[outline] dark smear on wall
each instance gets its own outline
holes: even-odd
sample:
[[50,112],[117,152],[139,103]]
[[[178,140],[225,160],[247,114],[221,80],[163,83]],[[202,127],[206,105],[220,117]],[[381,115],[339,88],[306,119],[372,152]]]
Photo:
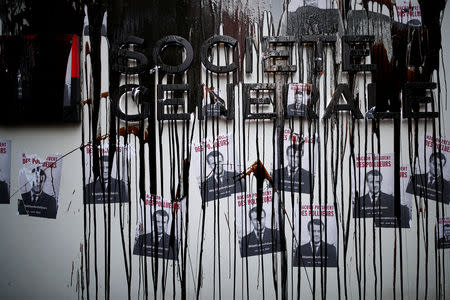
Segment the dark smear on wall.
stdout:
[[389,10],[391,17],[393,13],[394,4],[392,1],[388,0],[364,0],[362,1],[363,3],[364,9],[367,10],[369,9],[369,4],[372,5],[375,3],[386,6]]
[[244,50],[246,38],[251,34],[248,31],[249,26],[251,25],[251,21],[248,15],[239,10],[235,10],[234,15],[224,12],[222,14],[222,21],[224,30],[224,34],[234,38],[238,41],[238,48],[236,53],[240,63],[241,63],[237,70],[237,76],[241,82],[243,81],[244,69],[244,60],[245,48]]
[[[303,6],[298,8],[295,12],[290,12],[288,15],[288,21],[287,34],[297,36],[295,37],[300,37],[300,35],[327,34],[334,34],[339,32],[343,33],[343,25],[339,10],[337,9],[321,9],[310,6]],[[318,22],[318,20],[323,20],[323,22]]]
[[[94,181],[102,176],[101,173],[99,161],[100,154],[98,148],[102,139],[97,137],[97,124],[99,116],[100,98],[101,59],[100,54],[100,37],[102,18],[105,9],[104,5],[97,3],[86,3],[90,27],[83,33],[90,36],[91,44],[81,45],[91,57],[92,71],[92,78],[88,78],[85,73],[84,84],[88,87],[88,82],[92,81],[93,85],[89,93],[94,97],[91,99],[82,99],[88,107],[88,137],[85,136],[85,126],[83,121],[83,128],[82,141],[83,145],[90,144],[93,150],[92,155],[86,157],[83,149],[82,156],[83,160],[82,164],[83,172],[83,186],[89,182],[88,179]],[[86,297],[90,300],[91,260],[90,246],[91,238],[91,230],[93,230],[94,240],[94,270],[95,292],[95,299],[98,299],[99,285],[98,258],[97,219],[96,205],[91,206],[84,203],[84,243],[86,290]],[[108,249],[110,245],[110,238],[105,233],[105,251],[104,255],[105,261],[105,298],[109,298],[109,274],[110,266]],[[92,177],[88,178],[85,177],[85,166],[87,161],[92,167]],[[83,189],[84,200],[88,196]],[[104,225],[107,221],[106,216],[104,218]],[[91,226],[91,220],[93,224],[93,229]],[[84,73],[88,69],[84,68]],[[107,232],[107,227],[104,231]]]
[[[439,70],[439,52],[442,48],[441,43],[441,24],[442,14],[444,10],[446,4],[446,0],[437,0],[432,3],[422,0],[418,0],[421,10],[421,14],[423,26],[427,34],[423,36],[424,39],[426,50],[424,57],[424,74],[430,76],[433,70]],[[428,77],[429,81],[432,78]]]
[[[194,111],[197,103],[197,99],[201,96],[200,84],[201,80],[201,67],[200,52],[201,46],[206,39],[213,35],[219,24],[219,20],[217,20],[218,12],[212,10],[208,2],[199,0],[193,1],[154,1],[150,6],[148,1],[138,0],[121,1],[117,0],[111,0],[111,4],[108,17],[110,28],[108,35],[111,46],[112,57],[111,62],[115,61],[114,54],[129,36],[136,36],[145,39],[145,45],[141,52],[151,61],[150,68],[154,67],[156,62],[152,61],[154,47],[157,41],[168,35],[178,35],[189,41],[194,50],[194,56],[191,68],[187,71],[190,90],[190,97],[191,101],[188,105],[190,113]],[[140,74],[140,79],[153,95],[154,87],[150,80],[150,74]],[[111,92],[118,88],[118,73],[111,75]],[[177,64],[177,61],[167,61],[168,64]],[[150,98],[145,101],[155,101]]]
[[[111,12],[109,18],[110,29],[108,34],[112,47],[111,63],[116,62],[115,53],[128,37],[132,35],[145,39],[145,44],[139,49],[151,62],[147,69],[153,68],[156,62],[151,60],[156,42],[167,35],[177,35],[187,39],[194,49],[194,56],[192,64],[187,73],[187,79],[189,86],[189,96],[188,111],[192,113],[196,109],[197,100],[200,96],[201,69],[200,50],[202,43],[218,29],[220,15],[210,3],[205,1],[156,1],[150,6],[147,1],[111,1]],[[179,166],[180,148],[185,156],[185,151],[189,146],[189,140],[185,138],[189,131],[189,125],[184,128],[182,141],[178,133],[176,121],[160,122],[158,128],[154,118],[154,106],[157,101],[150,96],[143,100],[150,103],[149,133],[149,142],[150,194],[163,194],[163,190],[156,187],[156,177],[164,171],[161,167],[161,173],[156,171],[156,147],[155,132],[159,131],[161,140],[163,129],[168,127],[171,146],[169,152],[171,164],[170,169],[170,192],[173,200],[179,196],[179,184],[175,180],[180,177],[180,170],[186,172],[185,168],[190,165]],[[151,91],[147,95],[153,95],[156,88],[153,84],[154,79],[153,75],[146,72],[139,75],[139,82]],[[186,298],[186,252],[187,242],[181,265],[182,299]],[[140,158],[140,198],[145,200],[144,158],[141,154]],[[119,83],[119,73],[113,71],[111,75],[110,88],[112,98],[120,96],[116,93]],[[159,263],[156,258],[152,260],[153,286],[155,295],[158,289],[158,275]],[[164,55],[164,62],[170,65],[176,65],[180,63],[179,59],[172,60],[169,55]],[[168,75],[168,83],[182,83],[182,76],[173,76]],[[147,260],[144,258],[145,296],[148,296],[147,279]],[[162,286],[162,294],[165,295],[166,284],[163,278]],[[160,72],[157,84],[162,84],[161,79],[165,74]],[[160,161],[167,159],[160,148]],[[163,277],[165,279],[166,267],[163,261]],[[186,184],[188,176],[184,174],[183,178]],[[172,280],[174,287],[175,281],[175,276]],[[140,145],[143,152],[144,144]],[[198,285],[199,289],[201,285],[200,279]]]

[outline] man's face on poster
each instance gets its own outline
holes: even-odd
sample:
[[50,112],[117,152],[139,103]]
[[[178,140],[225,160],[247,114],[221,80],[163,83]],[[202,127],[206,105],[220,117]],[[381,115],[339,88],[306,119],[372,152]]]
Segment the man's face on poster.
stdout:
[[321,237],[322,225],[314,224],[313,223],[310,227],[309,233],[311,238],[311,242],[312,240],[313,244],[317,244],[315,245],[319,244],[321,241]]
[[158,235],[163,234],[165,230],[163,230],[167,228],[168,217],[161,214],[156,214],[155,218],[156,226],[157,231]]
[[41,170],[38,168],[37,168],[33,170],[32,174],[33,178],[32,183],[32,190],[34,194],[40,194],[42,190],[43,185],[45,182],[46,177],[43,172],[42,176],[41,174]]
[[105,157],[101,160],[102,166],[102,173],[103,179],[106,183],[108,181],[109,169],[109,162],[107,157]]
[[[301,146],[297,148],[295,147],[289,147],[287,150],[286,155],[287,153],[288,166],[291,168],[295,168],[299,167],[300,163],[300,160],[303,155],[303,147]],[[300,151],[300,153],[297,152]]]
[[260,222],[257,218],[257,212],[255,211],[251,213],[251,222],[253,227],[255,231],[259,232],[263,230],[265,227],[265,220],[266,214],[264,210],[262,210],[261,213],[261,217]]
[[224,162],[223,156],[220,152],[213,155],[209,156],[207,160],[207,162],[209,166],[214,172],[218,174],[222,174],[224,169],[223,161]]
[[[445,159],[441,159],[439,156],[430,156],[429,163],[430,172],[433,176],[438,177],[441,175],[440,168],[442,162],[442,167],[444,167],[446,163],[446,161]],[[436,161],[437,167],[436,169],[435,166],[434,157],[436,157]]]
[[300,109],[303,103],[303,93],[299,91],[297,91],[297,93],[295,95],[295,107],[296,109]]
[[376,173],[372,173],[367,175],[366,183],[367,183],[370,193],[373,194],[377,195],[380,191],[381,184],[382,180],[380,175]]

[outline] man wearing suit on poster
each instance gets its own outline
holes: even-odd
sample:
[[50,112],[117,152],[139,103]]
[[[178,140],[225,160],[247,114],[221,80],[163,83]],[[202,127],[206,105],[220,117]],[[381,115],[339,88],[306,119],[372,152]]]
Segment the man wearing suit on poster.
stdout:
[[400,204],[400,224],[398,224],[395,206],[395,201],[394,196],[383,192],[381,189],[383,180],[383,176],[379,170],[370,170],[366,175],[366,184],[368,188],[369,192],[355,201],[354,208],[354,217],[361,218],[366,218],[375,217],[376,226],[387,227],[409,227],[409,223],[411,218],[410,210],[406,205]]
[[218,150],[214,150],[207,154],[206,159],[207,163],[209,167],[212,171],[207,177],[205,181],[202,182],[201,187],[201,196],[204,201],[214,201],[212,200],[223,198],[235,193],[239,193],[245,189],[243,180],[239,179],[236,173],[227,171],[224,168],[224,158],[222,153]]
[[381,191],[381,184],[383,180],[382,174],[377,170],[371,170],[366,173],[366,178],[365,182],[368,189],[368,193],[356,199],[353,212],[355,218],[369,218],[374,216],[374,209],[376,209],[375,203],[379,203],[378,199],[384,204],[388,204],[393,206],[394,202],[394,197],[388,194]]
[[287,108],[287,115],[290,116],[301,117],[305,117],[307,112],[307,104],[305,100],[306,100],[303,94],[303,91],[301,91],[297,89],[295,92],[294,98],[294,102],[288,105]]
[[279,230],[266,227],[266,213],[264,209],[261,210],[260,220],[258,219],[257,212],[257,207],[255,206],[250,210],[248,214],[252,228],[252,232],[244,236],[241,241],[241,257],[253,256],[256,255],[269,253],[276,252],[284,250],[284,243],[281,239],[281,236]]
[[100,177],[95,180],[95,181],[85,185],[85,193],[86,197],[85,204],[99,204],[108,203],[108,195],[110,203],[129,202],[128,195],[127,187],[124,181],[120,180],[114,178],[109,176],[109,156],[104,156],[100,158],[100,166],[103,172]]
[[312,177],[310,181],[310,174],[311,173],[300,167],[300,162],[302,158],[304,153],[303,146],[303,140],[301,139],[299,144],[295,144],[288,146],[286,150],[286,154],[287,164],[285,168],[275,170],[273,176],[274,186],[279,190],[283,190],[289,192],[299,192],[303,193],[310,194],[313,189],[314,180]]
[[333,245],[329,244],[322,240],[322,238],[325,238],[324,225],[320,219],[314,219],[308,222],[308,230],[310,237],[310,241],[302,245],[297,247],[293,261],[293,266],[315,267],[337,267],[337,253],[336,249]]
[[438,239],[438,245],[437,247],[442,249],[443,248],[450,248],[450,224],[444,224],[443,227],[443,235],[442,237]]
[[[429,167],[429,172],[422,174],[417,174],[412,176],[408,184],[406,191],[408,193],[417,195],[417,196],[426,198],[430,200],[436,200],[443,203],[448,204],[450,203],[450,182],[443,178],[441,170],[441,163],[443,169],[446,164],[447,159],[445,155],[441,153],[437,152],[430,155],[428,163]],[[436,162],[437,167],[438,168],[434,167]],[[436,191],[438,196],[436,198]]]
[[142,233],[144,229],[143,230],[142,224],[139,225],[140,233],[135,243],[133,254],[138,255],[148,256],[174,260],[178,260],[178,241],[174,234],[170,235],[166,233],[166,229],[172,228],[169,224],[169,215],[165,210],[161,209],[155,211],[152,216],[152,220],[151,224],[146,224],[149,226],[153,226],[153,231],[146,234]]
[[19,175],[19,183],[21,188],[22,198],[18,200],[18,211],[20,215],[27,214],[31,216],[50,218],[56,218],[57,210],[57,204],[56,200],[53,196],[49,195],[43,191],[43,188],[47,178],[45,171],[38,166],[32,170],[31,189],[29,186],[29,181],[26,177],[25,173],[22,169]]

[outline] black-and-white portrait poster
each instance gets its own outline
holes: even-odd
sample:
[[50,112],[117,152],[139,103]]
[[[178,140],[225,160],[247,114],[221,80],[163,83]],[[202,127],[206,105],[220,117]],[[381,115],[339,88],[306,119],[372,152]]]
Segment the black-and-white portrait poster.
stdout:
[[11,161],[11,141],[7,140],[0,140],[0,204],[10,204],[10,183]]
[[[388,192],[384,193],[382,190],[380,193],[380,201],[375,203],[374,210],[375,226],[379,227],[404,228],[410,228],[412,210],[411,209],[411,195],[405,192],[409,177],[409,168],[406,164],[400,167],[400,184],[401,188],[400,205],[396,208],[395,203],[393,187],[394,178],[382,179],[380,179],[386,183],[381,187]],[[392,174],[394,173],[393,168],[394,165],[393,154],[387,154],[383,157],[386,160],[391,160],[391,168]],[[392,195],[386,196],[386,194],[392,192]],[[375,183],[377,180],[375,176]]]
[[240,177],[235,169],[238,169],[238,159],[235,155],[232,134],[226,135],[219,135],[214,139],[209,137],[198,143],[193,143],[192,154],[193,165],[197,167],[197,178],[200,188],[201,198],[206,202],[224,198],[236,193],[239,193],[245,190],[245,185],[244,180]]
[[19,186],[21,197],[18,201],[18,211],[19,215],[26,215],[45,218],[56,218],[58,207],[58,198],[60,187],[62,165],[62,161],[59,154],[52,154],[43,159],[37,155],[32,155],[22,152],[19,156]]
[[284,233],[279,230],[278,198],[276,192],[273,196],[273,188],[266,187],[262,194],[262,205],[258,207],[257,202],[257,193],[243,193],[236,195],[236,222],[237,234],[240,247],[241,257],[246,257],[282,251],[285,250],[285,240]]
[[286,113],[288,117],[307,117],[307,108],[311,100],[312,84],[302,83],[290,83],[288,86],[287,94]]
[[[432,134],[425,134],[425,138],[424,142],[419,142],[419,149],[418,158],[419,162],[414,173],[412,174],[406,190],[410,194],[432,200],[449,204],[450,202],[450,140],[444,137],[436,137],[435,142],[434,143]],[[436,147],[436,151],[434,151],[434,147]]]
[[[361,184],[355,184],[356,191],[353,198],[353,217],[358,218],[374,218],[375,225],[378,227],[395,227],[410,228],[411,206],[405,195],[401,195],[401,204],[397,207],[395,203],[394,192],[394,153],[386,153],[384,154],[371,154],[356,156],[356,170],[357,174],[361,174]],[[407,166],[402,169],[407,170]],[[405,175],[405,171],[401,174]]]
[[450,248],[450,217],[439,217],[438,219],[437,234],[437,247],[441,249],[448,248]]
[[356,191],[353,198],[353,217],[360,218],[371,218],[380,207],[388,208],[393,208],[394,204],[394,187],[392,183],[394,179],[394,157],[390,152],[389,154],[375,155],[369,154],[356,156],[356,170],[357,174],[361,174],[361,184],[355,184]]
[[218,117],[227,115],[227,111],[226,107],[227,107],[224,97],[221,90],[217,90],[216,88],[212,87],[208,87],[204,84],[202,87],[202,113],[203,117]]
[[156,195],[147,195],[145,205],[139,205],[139,213],[133,254],[137,255],[154,257],[171,260],[178,260],[179,246],[179,240],[181,229],[182,214],[184,210],[185,200],[174,202]]
[[91,146],[85,147],[85,172],[86,184],[84,188],[85,192],[85,196],[84,203],[89,204],[106,204],[110,203],[129,202],[127,178],[127,168],[131,153],[133,153],[130,147],[126,147],[122,144],[116,146],[116,150],[113,157],[109,157],[109,144],[105,143],[99,147],[99,156],[100,176],[95,179],[92,171],[93,163],[93,150]]
[[282,191],[309,194],[313,192],[314,188],[314,172],[318,154],[317,149],[318,143],[317,138],[311,138],[307,136],[300,136],[300,134],[293,132],[289,129],[285,129],[279,133],[279,137],[283,142],[283,150],[281,154],[277,146],[275,156],[279,159],[275,165],[272,177],[275,188]]
[[300,204],[297,202],[294,207],[294,226],[293,249],[293,267],[337,267],[338,262],[337,241],[337,230],[335,209],[333,204],[321,204],[314,202],[312,208],[310,204]]

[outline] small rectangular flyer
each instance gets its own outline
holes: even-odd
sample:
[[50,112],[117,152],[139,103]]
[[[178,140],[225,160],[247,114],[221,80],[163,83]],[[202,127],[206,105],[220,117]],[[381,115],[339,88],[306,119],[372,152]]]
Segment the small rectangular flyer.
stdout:
[[147,195],[145,205],[140,205],[139,210],[138,222],[136,230],[135,244],[133,254],[142,256],[146,256],[171,260],[178,260],[179,244],[181,229],[182,214],[185,209],[185,198],[175,202],[163,198],[157,195]]
[[302,83],[292,83],[288,85],[287,97],[286,110],[286,115],[289,117],[298,117],[302,118],[307,116],[307,108],[311,101],[312,84]]
[[84,204],[98,204],[117,203],[121,202],[125,203],[129,202],[128,194],[127,175],[127,168],[129,164],[130,156],[132,152],[130,147],[125,147],[123,144],[117,145],[113,157],[109,157],[109,143],[104,143],[99,148],[99,156],[100,176],[95,179],[92,172],[93,164],[93,150],[91,146],[85,147],[85,173],[86,183],[84,188],[85,192]]
[[406,190],[407,193],[434,201],[442,202],[446,204],[450,204],[450,165],[447,160],[450,160],[450,140],[444,137],[436,137],[433,142],[433,134],[425,134],[424,142],[419,142],[418,158],[419,162],[418,166],[411,177]]
[[337,249],[337,235],[336,214],[335,209],[333,204],[320,204],[316,201],[311,208],[311,204],[301,204],[300,208],[298,202],[294,208],[294,227],[293,252],[293,267],[337,267],[338,260]]
[[301,136],[299,133],[293,132],[289,129],[285,129],[278,133],[278,139],[282,141],[283,147],[282,153],[277,146],[275,156],[277,159],[272,175],[274,187],[282,191],[298,193],[311,194],[314,189],[314,172],[318,154],[318,142],[317,138],[306,136]]
[[257,193],[242,193],[237,195],[236,199],[237,203],[236,208],[236,222],[237,234],[240,247],[241,257],[245,257],[261,255],[285,250],[285,240],[284,235],[279,228],[278,200],[277,193],[273,194],[273,190],[269,188],[264,190],[261,196],[261,205],[258,209],[257,202]]
[[18,211],[19,215],[25,215],[46,218],[56,218],[58,207],[58,197],[59,193],[62,167],[62,161],[59,154],[53,154],[49,155],[44,159],[35,154],[29,154],[22,152],[19,156],[19,188],[21,193],[21,197],[18,201]]
[[197,168],[196,173],[201,195],[203,201],[207,202],[225,198],[233,194],[239,193],[245,190],[245,183],[234,168],[238,169],[238,159],[235,155],[232,134],[226,134],[215,137],[208,137],[199,142],[194,142],[192,150],[192,165]]

